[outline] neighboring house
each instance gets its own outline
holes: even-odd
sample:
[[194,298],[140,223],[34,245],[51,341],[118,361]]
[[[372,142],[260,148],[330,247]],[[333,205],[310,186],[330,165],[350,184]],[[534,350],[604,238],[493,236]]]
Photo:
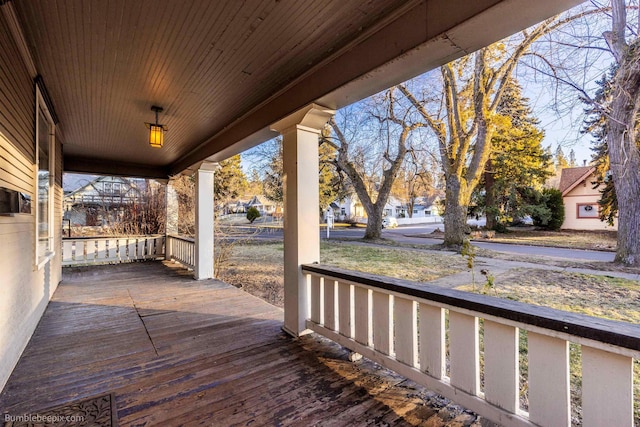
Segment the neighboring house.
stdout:
[[233,200],[226,204],[224,208],[224,211],[229,214],[243,213],[247,213],[246,212],[248,201],[239,199],[237,200]]
[[423,197],[419,197],[415,199],[413,209],[412,218],[429,218],[436,217],[440,216],[440,210],[438,204],[442,197],[438,194],[432,194],[434,195]]
[[256,195],[251,198],[251,200],[245,205],[247,209],[251,207],[255,207],[262,215],[267,214],[272,214],[276,212],[276,204],[270,201],[263,195]]
[[600,208],[598,202],[601,196],[599,189],[594,189],[593,181],[596,181],[595,172],[595,167],[589,166],[584,167],[566,168],[562,170],[559,187],[563,197],[565,209],[565,219],[561,228],[563,229],[586,230],[617,230],[617,221],[614,226],[610,226],[605,222],[601,221],[599,217]]
[[140,199],[140,193],[139,186],[135,180],[119,177],[101,176],[72,191],[65,192],[64,201],[64,220],[70,221],[72,226],[92,226],[103,225],[104,222],[116,220],[123,207]]
[[386,216],[390,216],[398,218],[402,218],[406,216],[407,210],[406,204],[399,199],[398,199],[390,195],[385,205],[383,214],[386,218]]
[[342,200],[338,200],[332,203],[332,208],[334,204],[337,206],[334,210],[334,217],[336,221],[343,221],[349,219],[355,219],[356,221],[363,222],[367,216],[363,206],[357,196],[355,194],[346,197]]

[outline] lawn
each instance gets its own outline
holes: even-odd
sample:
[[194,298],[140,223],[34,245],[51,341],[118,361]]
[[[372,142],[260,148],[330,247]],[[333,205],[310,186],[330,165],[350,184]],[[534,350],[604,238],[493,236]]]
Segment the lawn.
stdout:
[[486,237],[486,233],[481,233],[481,237],[474,238],[473,240],[530,245],[536,246],[559,247],[580,249],[595,250],[615,251],[617,235],[616,231],[582,231],[574,230],[552,231],[536,230],[532,227],[510,227],[507,233],[495,233],[495,236],[490,239]]

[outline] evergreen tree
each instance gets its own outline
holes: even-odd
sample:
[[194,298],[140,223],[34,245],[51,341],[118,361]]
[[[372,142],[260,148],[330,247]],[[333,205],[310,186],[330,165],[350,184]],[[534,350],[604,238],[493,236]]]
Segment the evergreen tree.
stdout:
[[577,166],[577,164],[575,152],[573,149],[571,149],[569,155],[569,166],[572,167],[572,168]]
[[513,220],[531,214],[533,202],[529,196],[531,189],[539,190],[550,174],[549,167],[551,158],[541,144],[544,134],[537,126],[539,122],[533,115],[527,99],[522,96],[521,88],[517,82],[511,81],[507,86],[495,116],[496,130],[491,140],[492,153],[485,169],[485,212],[487,216],[487,228],[501,229]]
[[346,197],[347,195],[343,179],[337,171],[334,164],[336,153],[335,147],[321,139],[319,147],[319,198],[320,204],[319,208],[321,218],[332,202]]
[[611,91],[611,80],[616,71],[616,67],[611,67],[607,73],[602,79],[597,81],[599,87],[594,98],[594,102],[586,102],[589,105],[586,111],[588,115],[582,132],[591,134],[593,138],[591,149],[593,151],[592,158],[592,164],[596,169],[596,181],[593,182],[593,188],[598,188],[601,194],[599,202],[600,208],[600,219],[607,222],[609,225],[613,225],[618,212],[617,198],[614,183],[610,173],[610,167],[607,142],[606,138],[607,134],[607,121],[601,109],[596,105],[605,105],[610,101]]
[[278,204],[283,204],[283,145],[282,138],[278,137],[276,140],[277,144],[275,150],[272,154],[267,167],[263,183],[264,193],[266,198]]
[[246,191],[248,184],[246,177],[241,166],[241,155],[238,154],[220,162],[220,168],[215,175],[215,182],[214,191],[215,199],[225,204],[241,195]]
[[554,158],[555,163],[556,171],[560,171],[565,168],[569,167],[569,161],[568,161],[560,144],[558,144],[555,153],[555,160]]

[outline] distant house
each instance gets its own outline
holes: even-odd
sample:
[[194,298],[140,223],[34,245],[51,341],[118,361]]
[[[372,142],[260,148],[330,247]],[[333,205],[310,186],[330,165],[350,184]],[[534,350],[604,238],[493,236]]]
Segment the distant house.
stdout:
[[276,212],[276,204],[270,201],[263,195],[254,195],[246,204],[246,209],[251,207],[255,207],[262,215],[267,214],[272,214]]
[[565,209],[565,219],[561,229],[588,230],[617,230],[617,222],[613,227],[604,222],[599,219],[600,209],[598,202],[601,196],[598,188],[594,189],[592,182],[596,181],[595,171],[595,167],[589,166],[582,167],[566,168],[562,170],[559,187],[559,189],[562,193]]
[[356,195],[354,194],[344,198],[344,199],[335,201],[331,205],[334,211],[334,218],[338,221],[343,221],[349,219],[353,219],[359,222],[364,222],[366,218],[366,213],[362,204]]
[[140,190],[134,180],[120,177],[100,176],[74,190],[65,191],[64,200],[64,220],[69,220],[72,226],[101,226],[106,221],[115,220],[122,207],[135,201],[140,198]]
[[423,197],[419,197],[415,199],[412,214],[412,218],[428,218],[440,216],[440,210],[438,204],[442,197],[438,194],[432,194],[434,195]]

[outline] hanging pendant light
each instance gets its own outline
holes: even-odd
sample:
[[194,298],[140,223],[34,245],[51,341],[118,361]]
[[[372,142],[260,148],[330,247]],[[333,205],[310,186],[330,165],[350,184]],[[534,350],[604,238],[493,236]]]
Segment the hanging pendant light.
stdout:
[[155,123],[145,123],[145,124],[149,130],[149,143],[151,147],[158,148],[162,148],[163,144],[163,137],[164,132],[168,130],[166,126],[158,123],[158,113],[163,111],[163,107],[153,106],[152,105],[151,110],[155,112]]

